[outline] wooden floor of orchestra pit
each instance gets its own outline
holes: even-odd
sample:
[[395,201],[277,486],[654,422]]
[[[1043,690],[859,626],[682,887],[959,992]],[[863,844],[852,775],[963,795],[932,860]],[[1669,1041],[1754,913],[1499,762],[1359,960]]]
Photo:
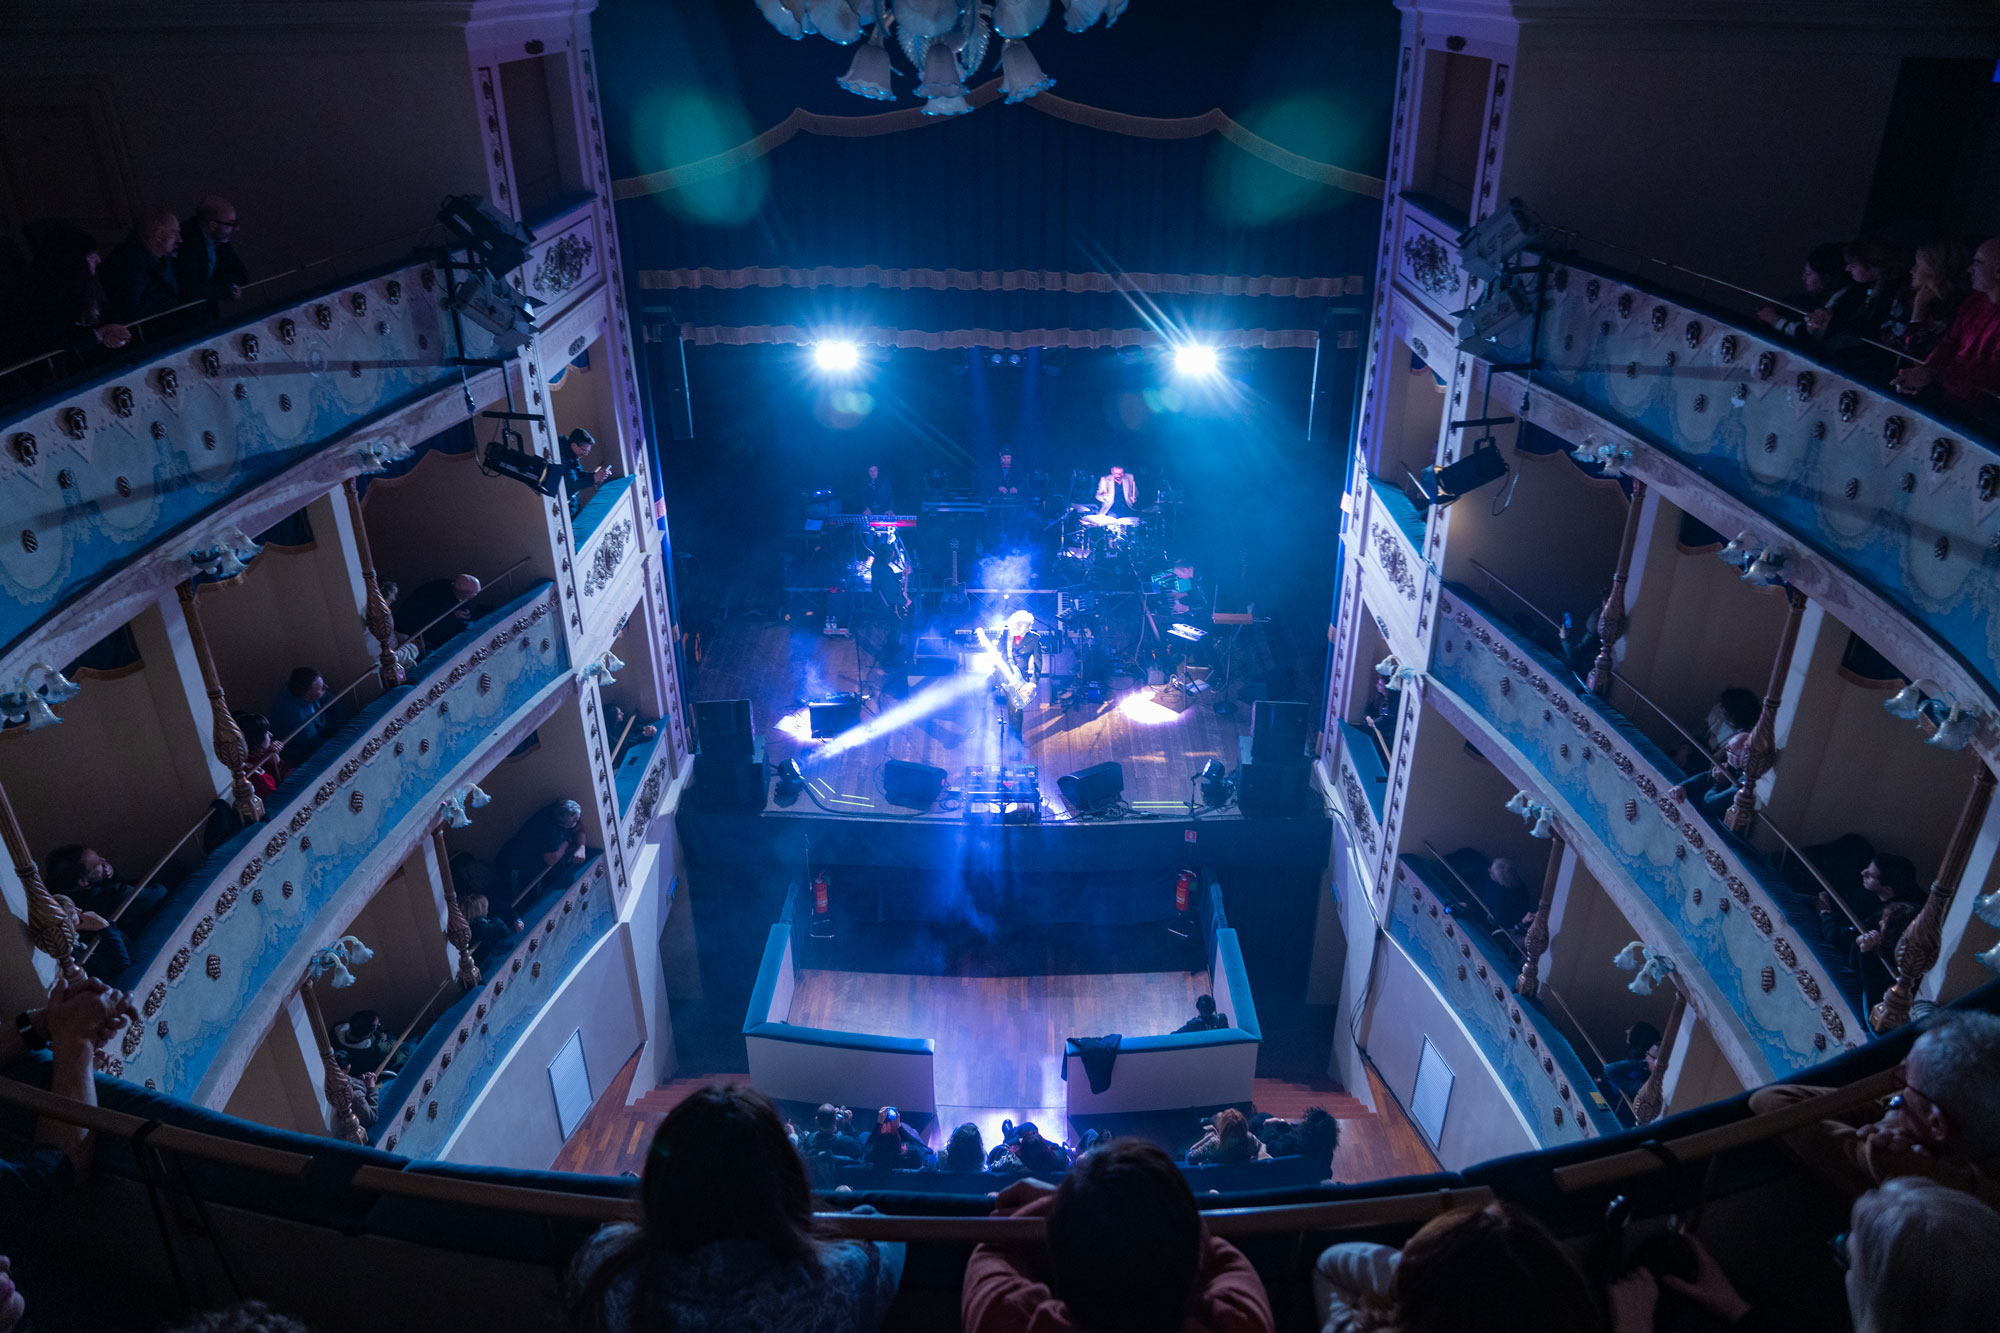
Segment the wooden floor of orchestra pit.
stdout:
[[[1138,810],[1185,817],[1193,774],[1212,758],[1233,771],[1240,763],[1239,738],[1250,733],[1251,707],[1245,702],[1231,715],[1217,715],[1206,696],[1178,715],[1155,704],[1121,703],[1123,695],[1073,711],[1047,706],[1048,682],[1025,715],[1021,751],[1003,741],[996,706],[980,680],[964,674],[915,680],[910,697],[915,706],[911,720],[838,755],[821,757],[826,744],[810,740],[801,699],[860,688],[863,675],[872,693],[882,680],[868,649],[874,636],[836,637],[777,621],[728,621],[705,642],[693,689],[697,699],[749,698],[769,765],[797,758],[813,789],[790,807],[778,806],[767,791],[767,810],[803,814],[879,812],[941,820],[962,818],[960,811],[933,811],[923,816],[886,804],[880,783],[882,765],[891,758],[945,769],[947,787],[958,787],[967,766],[1026,762],[1038,766],[1045,821],[1065,819],[1071,814],[1057,791],[1057,778],[1099,763],[1118,762],[1124,770],[1124,798]],[[885,695],[868,701],[864,722],[902,703]],[[929,711],[921,705],[942,695],[950,698]],[[1201,818],[1238,818],[1234,808]]]

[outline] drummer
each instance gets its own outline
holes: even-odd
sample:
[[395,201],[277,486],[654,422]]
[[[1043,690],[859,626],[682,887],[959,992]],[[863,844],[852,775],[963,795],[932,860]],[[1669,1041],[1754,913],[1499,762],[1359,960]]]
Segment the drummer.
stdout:
[[1095,493],[1099,517],[1126,519],[1136,518],[1138,513],[1136,502],[1136,479],[1121,466],[1114,465],[1107,474],[1099,478]]

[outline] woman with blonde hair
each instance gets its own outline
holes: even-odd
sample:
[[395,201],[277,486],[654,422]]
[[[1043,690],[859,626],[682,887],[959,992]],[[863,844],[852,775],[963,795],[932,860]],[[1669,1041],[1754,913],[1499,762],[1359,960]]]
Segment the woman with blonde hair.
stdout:
[[1969,249],[1959,242],[1947,240],[1917,247],[1907,286],[1898,295],[1879,331],[1879,340],[1909,358],[1921,362],[1933,350],[1968,291],[1965,275],[1970,262]]

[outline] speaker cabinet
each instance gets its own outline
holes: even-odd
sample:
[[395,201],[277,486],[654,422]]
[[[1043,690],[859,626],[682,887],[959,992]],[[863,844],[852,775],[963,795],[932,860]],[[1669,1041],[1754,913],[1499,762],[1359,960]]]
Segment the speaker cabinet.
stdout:
[[744,760],[752,757],[756,740],[751,702],[747,699],[697,701],[693,706],[698,751],[702,756],[719,760]]
[[812,703],[808,706],[811,736],[823,739],[835,737],[861,724],[861,703],[858,696],[847,695],[829,701]]
[[947,776],[946,770],[932,766],[891,759],[883,768],[883,785],[886,799],[890,805],[926,812],[938,799]]
[[1306,746],[1312,722],[1313,705],[1301,702],[1259,700],[1252,705],[1252,759],[1258,763],[1295,761],[1306,757]]
[[1269,761],[1245,763],[1238,771],[1238,806],[1246,818],[1299,816],[1319,813],[1314,807],[1310,787],[1310,762],[1301,759],[1278,762]]
[[1122,765],[1115,762],[1105,762],[1058,779],[1058,788],[1066,802],[1077,811],[1093,811],[1107,807],[1121,798],[1124,786]]
[[766,808],[767,776],[761,746],[753,746],[752,754],[746,758],[717,758],[706,753],[697,756],[692,769],[689,795],[695,808],[709,812],[760,813]]

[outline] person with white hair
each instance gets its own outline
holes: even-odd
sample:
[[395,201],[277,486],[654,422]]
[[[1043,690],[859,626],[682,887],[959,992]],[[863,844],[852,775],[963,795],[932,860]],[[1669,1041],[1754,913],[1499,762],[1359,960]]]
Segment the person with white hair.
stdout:
[[[2000,1206],[2000,1016],[1982,1012],[1945,1012],[1932,1021],[1913,1044],[1899,1070],[1900,1091],[1843,1119],[1821,1121],[1785,1136],[1783,1141],[1804,1163],[1854,1195],[1904,1176],[1922,1176]],[[1811,1086],[1777,1084],[1755,1091],[1749,1104],[1757,1114],[1773,1112],[1829,1090]]]
[[582,807],[575,800],[559,800],[539,810],[505,843],[494,865],[497,878],[492,906],[496,916],[510,919],[518,916],[529,899],[564,885],[587,858],[587,832],[582,821]]

